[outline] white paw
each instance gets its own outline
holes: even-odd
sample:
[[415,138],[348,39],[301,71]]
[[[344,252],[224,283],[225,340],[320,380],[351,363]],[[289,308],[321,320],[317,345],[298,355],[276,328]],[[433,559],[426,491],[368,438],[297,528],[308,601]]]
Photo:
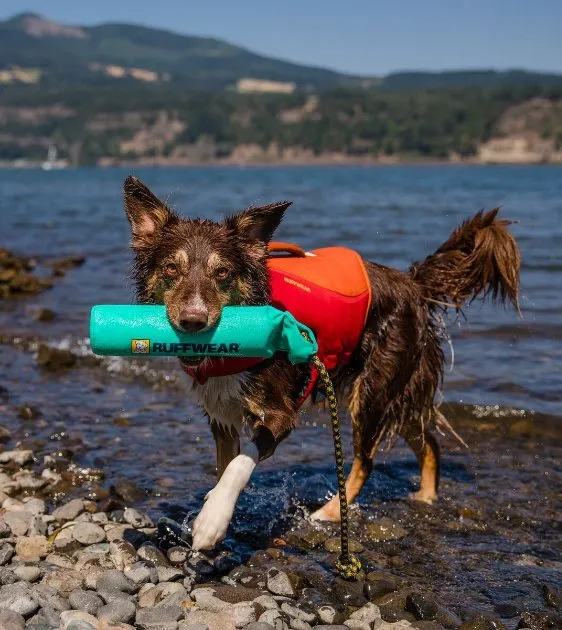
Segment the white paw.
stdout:
[[317,510],[310,515],[309,519],[313,521],[331,521],[333,522],[338,521],[338,517],[336,516],[325,507],[327,506],[323,506],[323,507]]
[[196,551],[213,549],[217,543],[224,539],[233,514],[237,495],[233,497],[231,493],[227,492],[222,488],[216,487],[207,494],[205,503],[200,513],[193,524],[193,541],[192,548]]

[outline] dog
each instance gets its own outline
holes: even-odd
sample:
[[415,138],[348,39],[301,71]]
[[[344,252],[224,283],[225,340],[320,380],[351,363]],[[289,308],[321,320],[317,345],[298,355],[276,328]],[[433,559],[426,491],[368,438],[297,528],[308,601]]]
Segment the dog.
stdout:
[[[512,304],[518,312],[520,249],[507,227],[511,222],[497,217],[498,209],[487,212],[480,211],[454,230],[446,242],[423,261],[413,263],[407,273],[364,260],[372,296],[361,337],[345,368],[332,373],[334,385],[352,420],[354,459],[346,484],[348,503],[354,502],[373,469],[373,458],[382,441],[400,435],[412,449],[420,464],[420,488],[411,498],[431,504],[437,498],[441,450],[430,428],[448,425],[435,402],[443,378],[444,354],[441,346],[444,335],[443,314],[449,309],[461,310],[464,304],[477,298]],[[133,274],[139,303],[164,304],[169,321],[177,330],[195,333],[209,329],[218,321],[224,305],[260,305],[269,304],[268,246],[291,201],[249,208],[222,221],[181,218],[135,177],[129,176],[124,183],[125,210],[132,232]],[[225,536],[237,501],[257,464],[268,457],[297,424],[297,400],[307,381],[309,367],[292,364],[280,355],[240,373],[211,378],[202,384],[189,377],[189,395],[207,414],[217,448],[217,483],[207,496],[192,529],[194,550],[210,550]],[[311,515],[311,519],[337,521],[340,517],[339,497],[335,497]],[[182,358],[185,370],[196,369],[205,358]],[[241,452],[240,437],[245,430],[251,438]]]

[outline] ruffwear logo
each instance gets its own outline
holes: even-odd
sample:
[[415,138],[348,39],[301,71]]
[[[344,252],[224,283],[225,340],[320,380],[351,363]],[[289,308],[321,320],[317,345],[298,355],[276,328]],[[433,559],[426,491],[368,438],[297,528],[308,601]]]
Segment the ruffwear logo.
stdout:
[[131,350],[133,354],[150,354],[150,339],[133,339],[131,342]]

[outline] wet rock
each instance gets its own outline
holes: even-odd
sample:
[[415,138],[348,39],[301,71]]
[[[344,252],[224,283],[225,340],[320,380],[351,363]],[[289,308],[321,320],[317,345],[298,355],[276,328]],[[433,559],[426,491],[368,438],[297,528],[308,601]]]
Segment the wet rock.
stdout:
[[119,591],[124,593],[133,594],[138,591],[138,585],[135,583],[121,572],[115,569],[106,571],[99,576],[96,582],[96,588],[100,591]]
[[122,600],[110,603],[102,607],[98,611],[97,616],[99,620],[110,624],[123,623],[127,623],[135,618],[136,609],[134,603],[124,599]]
[[425,594],[411,593],[413,594],[408,595],[406,599],[405,610],[412,613],[419,620],[435,620],[437,616],[439,608],[433,597]]
[[531,630],[553,630],[562,628],[562,616],[550,611],[539,612],[537,611],[531,611],[522,613],[517,629],[527,628]]
[[189,555],[189,551],[186,547],[174,546],[168,549],[167,554],[168,560],[173,564],[183,564],[187,559]]
[[7,609],[0,609],[0,630],[22,630],[25,626],[25,621],[24,617],[20,614],[11,610]]
[[81,588],[83,580],[81,574],[73,570],[67,569],[59,569],[47,573],[43,579],[44,584],[53,588],[60,593],[66,594],[71,592],[74,590]]
[[4,565],[9,562],[14,555],[14,549],[11,544],[6,543],[2,543],[4,544],[0,544],[0,565]]
[[236,554],[230,553],[225,553],[221,554],[215,559],[214,564],[216,571],[220,574],[228,573],[234,568],[241,564],[241,558]]
[[155,546],[151,544],[147,543],[142,545],[137,552],[139,558],[146,561],[151,562],[156,566],[169,566],[168,560],[164,554]]
[[44,266],[53,270],[53,275],[58,276],[63,276],[69,271],[84,264],[87,258],[81,255],[72,255],[46,262]]
[[131,543],[123,540],[117,540],[110,543],[109,548],[110,557],[117,570],[122,571],[132,566],[137,560],[137,554],[135,549]]
[[57,508],[52,512],[52,516],[59,521],[68,521],[73,520],[80,514],[84,511],[84,502],[79,499],[73,499],[67,503]]
[[460,626],[459,630],[505,630],[504,624],[496,618],[482,614],[477,614],[465,622]]
[[[325,541],[324,546],[326,550],[331,553],[340,553],[341,549],[341,541],[339,537],[334,537]],[[349,549],[351,553],[358,553],[362,552],[364,548],[362,544],[358,541],[351,539],[349,541]]]
[[41,576],[41,570],[38,566],[34,566],[18,565],[20,566],[15,566],[13,570],[15,575],[21,580],[31,583],[36,582]]
[[137,529],[149,527],[154,527],[154,523],[149,517],[137,510],[132,508],[126,508],[124,511],[123,517],[126,523],[128,523]]
[[0,453],[0,464],[5,464],[12,463],[21,466],[25,465],[33,460],[33,453],[31,450],[21,449],[16,450],[6,451]]
[[308,529],[301,529],[303,530],[298,530],[288,533],[285,537],[287,544],[308,549],[315,549],[324,543],[328,537],[328,533],[322,530]]
[[60,618],[60,626],[62,630],[91,630],[97,630],[98,626],[98,620],[93,616],[83,611],[69,610],[61,613]]
[[359,608],[363,606],[368,602],[364,594],[364,583],[360,581],[354,582],[344,580],[338,577],[334,582],[334,590],[340,602],[345,605]]
[[139,586],[149,583],[157,584],[159,580],[157,569],[150,562],[140,561],[134,563],[126,568],[124,572],[125,576]]
[[289,597],[295,597],[296,595],[293,585],[288,575],[284,572],[274,568],[267,571],[267,589],[272,593],[276,595],[283,595]]
[[74,539],[84,545],[91,545],[102,542],[106,538],[105,531],[100,526],[93,523],[81,522],[74,526],[72,534]]
[[23,560],[38,560],[46,557],[52,551],[52,546],[44,536],[31,536],[23,538],[18,538],[16,545],[16,554]]
[[558,610],[562,610],[562,589],[551,585],[543,585],[542,590],[545,603],[549,606]]
[[406,536],[408,532],[396,522],[389,518],[382,518],[366,523],[365,528],[366,533],[370,540],[377,542],[380,542],[400,539]]
[[45,344],[39,344],[36,355],[36,364],[44,370],[56,372],[68,369],[74,366],[77,362],[77,358],[71,351],[67,350],[50,347]]
[[18,408],[18,413],[17,411],[18,417],[22,420],[33,420],[38,419],[41,415],[40,411],[36,408],[32,406],[28,405],[23,405]]
[[56,317],[56,312],[49,308],[41,308],[36,311],[35,315],[35,319],[41,322],[46,323],[54,321]]
[[84,611],[92,615],[96,615],[97,611],[103,606],[103,602],[99,596],[95,592],[78,589],[71,592],[68,597],[68,600],[73,609]]
[[4,519],[10,528],[14,536],[24,536],[27,532],[29,527],[29,523],[33,515],[31,513],[24,510],[25,511],[16,511],[4,513]]
[[371,601],[385,594],[395,592],[404,585],[404,580],[401,579],[389,573],[381,571],[372,571],[367,576],[365,586],[365,596]]
[[19,582],[7,585],[0,587],[0,609],[7,609],[20,614],[26,617],[33,614],[39,607],[39,605],[34,597],[33,597],[28,584],[24,582]]
[[133,483],[127,480],[117,480],[111,487],[111,491],[121,499],[127,503],[134,503],[146,498],[146,492]]
[[136,613],[135,626],[143,630],[174,630],[177,626],[177,621],[182,617],[183,613],[180,605],[174,606],[166,606],[155,608],[147,608],[139,609]]

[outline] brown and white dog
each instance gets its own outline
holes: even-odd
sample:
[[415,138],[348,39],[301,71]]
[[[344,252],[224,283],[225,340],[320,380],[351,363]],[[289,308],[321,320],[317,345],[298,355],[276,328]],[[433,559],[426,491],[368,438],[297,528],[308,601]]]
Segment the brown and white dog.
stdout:
[[[334,375],[334,384],[352,419],[355,458],[346,484],[348,501],[352,503],[371,474],[375,453],[382,440],[398,435],[404,438],[418,458],[421,472],[420,489],[412,497],[429,503],[437,498],[440,461],[438,442],[429,430],[432,425],[447,424],[434,401],[442,379],[444,360],[441,343],[443,329],[441,314],[450,307],[458,310],[465,302],[479,297],[511,302],[518,309],[520,252],[507,228],[509,221],[496,219],[497,209],[476,215],[462,224],[437,251],[404,273],[366,260],[373,299],[361,340],[345,370]],[[165,304],[169,321],[178,329],[197,333],[215,325],[224,305],[262,305],[268,303],[267,245],[291,202],[249,208],[220,222],[181,218],[135,177],[127,177],[124,187],[126,213],[132,228],[132,247],[135,255],[134,274],[139,302]],[[306,369],[282,359],[269,360],[241,374],[212,378],[202,385],[189,378],[190,397],[203,408],[209,418],[217,450],[217,484],[207,495],[205,503],[193,526],[193,549],[212,549],[225,535],[237,501],[258,462],[270,456],[280,441],[297,425],[297,400],[307,377]],[[335,497],[311,516],[317,520],[339,520],[339,499]],[[248,454],[240,452],[240,438],[245,429],[251,436]],[[184,362],[195,366],[201,359]]]

